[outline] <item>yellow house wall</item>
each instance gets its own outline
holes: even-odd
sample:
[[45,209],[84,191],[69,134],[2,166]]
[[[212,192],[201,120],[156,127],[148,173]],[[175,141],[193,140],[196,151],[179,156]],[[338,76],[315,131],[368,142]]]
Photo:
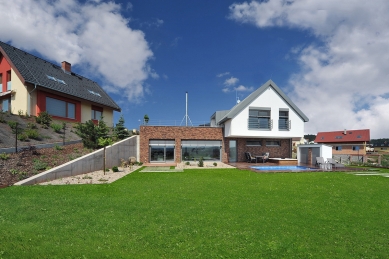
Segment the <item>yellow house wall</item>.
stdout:
[[26,87],[22,82],[14,71],[15,70],[11,69],[11,90],[15,91],[16,92],[11,98],[11,112],[14,114],[18,114],[18,111],[22,111],[24,115],[28,110],[27,107],[27,99],[28,93]]
[[[81,122],[84,123],[89,120],[91,120],[91,114],[92,104],[88,102],[82,102],[81,105]],[[106,126],[112,127],[113,125],[113,109],[106,107],[103,106],[103,116],[104,122],[108,125]]]

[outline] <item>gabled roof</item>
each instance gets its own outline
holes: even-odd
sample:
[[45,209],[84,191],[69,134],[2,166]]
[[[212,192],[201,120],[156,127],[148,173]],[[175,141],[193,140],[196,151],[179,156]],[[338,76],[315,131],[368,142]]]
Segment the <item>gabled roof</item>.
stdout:
[[61,67],[9,45],[0,41],[0,51],[7,60],[23,82],[24,83],[29,83],[48,89],[103,105],[110,107],[117,111],[121,111],[121,109],[101,87],[96,82],[72,72],[65,72]]
[[233,118],[265,91],[268,87],[272,87],[279,96],[305,121],[303,122],[308,122],[309,120],[307,116],[291,101],[289,97],[287,97],[277,85],[271,80],[269,80],[255,91],[243,100],[237,104],[218,122],[219,124],[223,123],[228,120]]
[[346,130],[342,131],[324,132],[319,132],[316,137],[315,142],[318,143],[335,143],[356,142],[369,142],[370,140],[370,130],[368,129],[364,129],[360,130]]

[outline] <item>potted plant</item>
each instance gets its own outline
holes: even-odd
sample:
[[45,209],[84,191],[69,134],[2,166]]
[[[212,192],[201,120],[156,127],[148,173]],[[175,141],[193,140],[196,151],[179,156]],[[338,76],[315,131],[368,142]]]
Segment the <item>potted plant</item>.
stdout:
[[144,116],[144,120],[145,124],[147,124],[149,120],[149,118],[147,114],[145,115]]

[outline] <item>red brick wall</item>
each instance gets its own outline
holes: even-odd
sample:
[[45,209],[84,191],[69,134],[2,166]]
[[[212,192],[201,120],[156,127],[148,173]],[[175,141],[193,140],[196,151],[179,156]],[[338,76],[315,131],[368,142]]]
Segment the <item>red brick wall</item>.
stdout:
[[222,141],[221,156],[222,162],[227,162],[227,155],[225,151],[225,144],[223,140],[223,133],[222,128],[210,127],[191,127],[169,126],[140,126],[140,161],[144,163],[149,163],[149,140],[156,140],[160,139],[169,140],[175,140],[175,162],[181,162],[181,140],[218,140]]
[[[291,139],[261,139],[255,138],[257,139],[249,138],[226,138],[225,141],[226,150],[226,154],[229,154],[229,140],[237,140],[237,158],[238,162],[242,162],[246,161],[245,152],[250,152],[252,156],[261,155],[266,152],[270,152],[269,153],[270,158],[291,158]],[[262,141],[262,146],[247,146],[245,142],[250,140],[255,141]],[[280,141],[280,146],[266,146],[266,141]]]

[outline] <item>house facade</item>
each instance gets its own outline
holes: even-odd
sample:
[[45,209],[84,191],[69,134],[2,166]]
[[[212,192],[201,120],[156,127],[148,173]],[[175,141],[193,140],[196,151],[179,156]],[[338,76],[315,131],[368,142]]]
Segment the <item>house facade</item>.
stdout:
[[332,152],[333,156],[347,158],[351,160],[353,156],[357,157],[358,156],[362,157],[366,155],[366,146],[370,140],[370,129],[361,129],[359,130],[349,130],[326,132],[319,132],[316,137],[315,142],[330,145],[332,146]]
[[71,122],[85,122],[91,119],[97,121],[103,116],[105,122],[109,125],[113,125],[113,112],[122,110],[96,82],[72,72],[70,63],[63,61],[60,66],[49,62],[0,41],[0,110],[9,112],[15,114],[21,113],[36,116],[43,111],[47,111],[53,118]]
[[[304,123],[308,121],[307,117],[282,91],[273,81],[269,80],[246,98],[234,106],[231,110],[217,111],[211,116],[209,126],[203,127],[175,127],[141,126],[140,131],[141,145],[140,150],[142,162],[176,162],[197,160],[201,158],[207,161],[236,162],[246,161],[245,152],[250,152],[254,155],[261,155],[266,152],[270,153],[271,158],[292,158],[292,139],[304,137]],[[160,147],[164,146],[164,151]]]

